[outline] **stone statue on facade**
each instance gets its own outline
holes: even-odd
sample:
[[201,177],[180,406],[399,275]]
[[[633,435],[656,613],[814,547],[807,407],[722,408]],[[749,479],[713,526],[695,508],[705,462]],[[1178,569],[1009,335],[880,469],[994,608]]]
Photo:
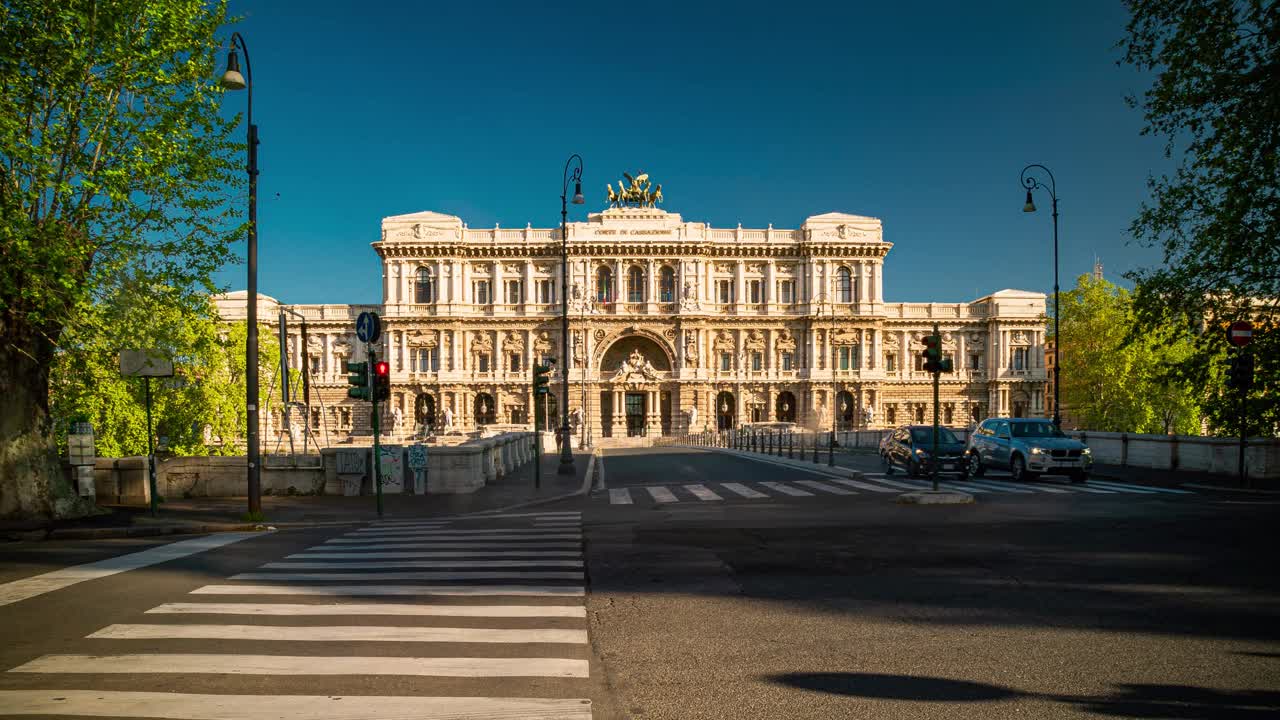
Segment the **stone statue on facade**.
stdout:
[[696,287],[693,281],[685,280],[683,287],[681,301],[681,310],[694,310],[699,308]]
[[869,402],[863,407],[863,422],[864,426],[870,426],[875,421],[875,410]]
[[607,194],[607,200],[609,207],[616,208],[628,206],[644,208],[652,208],[663,201],[662,189],[660,183],[650,191],[652,185],[647,174],[642,172],[634,177],[627,173],[622,173],[627,182],[619,181],[618,192],[614,191],[611,184],[606,184]]
[[453,423],[454,417],[452,409],[447,406],[443,412],[443,426],[444,432],[448,432],[453,429]]
[[623,361],[614,375],[611,379],[612,382],[638,382],[642,380],[657,380],[657,371],[647,359],[637,349],[633,349],[627,360]]
[[691,405],[686,413],[687,417],[687,429],[691,432],[697,432],[701,429],[698,425],[698,410],[696,405]]

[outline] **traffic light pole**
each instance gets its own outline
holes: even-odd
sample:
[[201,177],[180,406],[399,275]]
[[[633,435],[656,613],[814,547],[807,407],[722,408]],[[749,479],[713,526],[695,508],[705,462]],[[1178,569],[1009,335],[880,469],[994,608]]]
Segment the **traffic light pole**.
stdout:
[[371,344],[368,348],[368,376],[370,381],[371,421],[373,433],[373,442],[374,478],[376,497],[377,514],[380,519],[383,515],[383,491],[381,471],[380,442],[380,424],[378,400],[377,393],[372,386],[375,374],[376,356]]
[[1241,487],[1248,487],[1245,461],[1247,442],[1247,399],[1251,377],[1245,375],[1244,370],[1246,366],[1245,357],[1246,347],[1237,347],[1236,352],[1236,363],[1240,367],[1238,383],[1240,433],[1238,455],[1238,481]]
[[535,417],[534,472],[535,489],[540,489],[541,475],[541,436],[542,422],[540,422],[537,404],[541,399],[542,409],[542,415],[545,416],[546,412],[546,407],[545,396],[535,395],[535,405],[534,409]]
[[[931,457],[931,466],[932,488],[933,492],[938,492],[939,444],[939,395],[940,373],[939,368],[932,371],[933,399],[933,441]],[[932,333],[935,337],[939,336],[939,326],[935,322]]]

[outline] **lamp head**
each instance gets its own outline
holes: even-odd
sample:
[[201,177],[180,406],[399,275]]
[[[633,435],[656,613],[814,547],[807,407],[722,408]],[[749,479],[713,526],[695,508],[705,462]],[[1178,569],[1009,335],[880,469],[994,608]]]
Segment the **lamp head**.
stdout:
[[1031,190],[1029,188],[1026,193],[1026,198],[1023,210],[1023,212],[1030,213],[1036,212],[1036,208],[1033,199]]
[[582,194],[581,186],[581,182],[575,182],[575,192],[571,201],[574,205],[581,205],[585,203],[585,200]]
[[228,52],[227,67],[220,81],[221,86],[225,89],[232,90],[241,90],[246,88],[247,84],[243,76],[240,71],[238,60],[238,54],[234,48]]

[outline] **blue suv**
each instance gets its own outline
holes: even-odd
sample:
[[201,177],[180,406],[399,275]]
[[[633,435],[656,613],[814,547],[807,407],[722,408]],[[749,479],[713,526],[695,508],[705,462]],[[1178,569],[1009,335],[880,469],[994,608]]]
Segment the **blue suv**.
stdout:
[[968,474],[972,477],[981,477],[988,468],[1008,469],[1014,481],[1032,481],[1042,474],[1066,474],[1074,484],[1086,482],[1092,465],[1091,451],[1083,443],[1064,434],[1049,420],[1041,418],[989,418],[981,423],[969,436],[965,452]]

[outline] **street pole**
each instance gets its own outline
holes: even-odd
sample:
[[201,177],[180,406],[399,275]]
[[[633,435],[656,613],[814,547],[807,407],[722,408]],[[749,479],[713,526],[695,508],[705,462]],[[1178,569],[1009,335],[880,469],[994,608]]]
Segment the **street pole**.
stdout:
[[[246,405],[247,424],[246,437],[248,510],[251,516],[261,515],[261,502],[258,394],[259,390],[257,304],[258,291],[257,274],[257,178],[258,174],[257,159],[258,132],[252,116],[253,89],[250,56],[243,38],[238,32],[233,32],[226,70],[221,81],[222,87],[233,90],[247,89],[247,169],[249,184],[248,217],[248,232],[246,256],[247,276]],[[245,74],[241,76],[236,50],[237,45],[245,56]]]
[[835,318],[835,301],[832,295],[828,294],[830,313],[830,327],[827,339],[827,343],[831,350],[830,370],[831,374],[831,405],[832,423],[830,433],[828,453],[828,467],[834,467],[834,449],[836,434],[836,429],[838,418],[836,364],[837,358],[834,344]]
[[145,401],[147,424],[147,461],[150,502],[150,513],[154,518],[157,514],[158,500],[158,490],[153,445],[151,386],[151,376],[146,376],[145,381]]
[[584,200],[581,193],[581,178],[583,171],[583,162],[581,157],[575,152],[566,163],[562,191],[561,305],[562,363],[563,369],[562,400],[560,410],[561,419],[560,434],[562,439],[557,473],[561,475],[572,475],[576,472],[572,451],[568,415],[569,393],[569,369],[571,365],[569,357],[568,264],[567,223],[567,193],[570,177],[569,170],[575,159],[577,163],[572,176],[575,186],[574,204],[583,204]]
[[[932,373],[933,399],[933,440],[932,453],[930,458],[931,462],[932,490],[938,492],[938,478],[939,426],[939,390],[940,372],[936,371]],[[933,327],[933,336],[939,336],[939,326],[936,322]]]
[[[1054,248],[1054,355],[1053,383],[1054,389],[1054,411],[1053,422],[1056,427],[1061,427],[1060,392],[1061,387],[1060,376],[1060,348],[1062,341],[1059,330],[1059,322],[1061,314],[1059,280],[1058,196],[1056,194],[1056,181],[1051,171],[1045,166],[1038,164],[1030,164],[1023,169],[1020,179],[1021,183],[1026,190],[1026,197],[1023,212],[1036,212],[1031,191],[1044,188],[1050,192],[1052,206],[1053,238]],[[1049,184],[1045,185],[1027,173],[1034,168],[1042,170],[1049,176]]]
[[[1240,382],[1239,392],[1240,406],[1240,432],[1238,454],[1238,481],[1241,488],[1250,487],[1247,483],[1245,458],[1247,443],[1247,403],[1249,384],[1244,382]],[[1243,366],[1246,349],[1244,346],[1236,348],[1236,358],[1237,364]],[[1245,373],[1240,373],[1243,380]]]
[[374,466],[377,515],[380,519],[383,515],[383,492],[380,455],[380,423],[377,393],[372,380],[375,374],[376,360],[376,354],[371,344],[367,346],[368,364],[368,371],[370,379],[370,394],[372,418]]

